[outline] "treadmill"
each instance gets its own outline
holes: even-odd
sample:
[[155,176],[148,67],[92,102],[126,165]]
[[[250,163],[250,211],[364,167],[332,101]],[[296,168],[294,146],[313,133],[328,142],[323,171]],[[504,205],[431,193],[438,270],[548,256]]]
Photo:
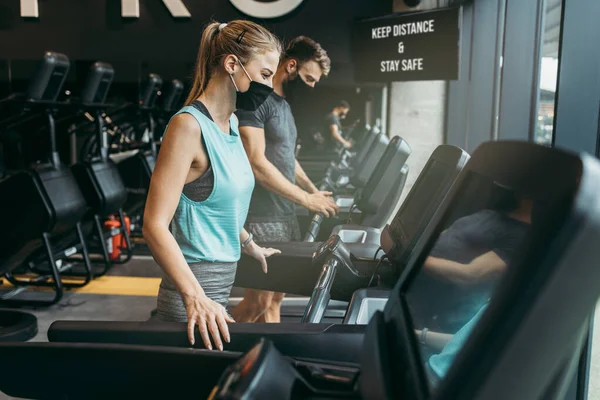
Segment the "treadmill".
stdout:
[[[441,145],[433,152],[395,216],[392,222],[395,237],[390,240],[396,245],[388,250],[389,261],[381,262],[378,273],[383,276],[391,276],[391,281],[387,279],[389,289],[395,284],[394,269],[407,263],[417,244],[437,210],[443,205],[443,201],[469,158],[468,154],[460,148],[449,145]],[[324,260],[333,254],[332,248],[327,248],[328,241],[312,243],[302,242],[276,243],[272,242],[260,244],[278,249],[282,252],[269,258],[269,273],[265,275],[261,271],[259,263],[252,258],[243,255],[239,262],[234,286],[276,291],[305,296],[312,296],[315,285],[323,269],[323,263],[315,262],[315,250],[322,249],[318,253]],[[350,271],[358,270],[363,279],[349,279],[350,286],[345,289],[340,277],[332,283],[332,300],[350,301],[355,290],[365,287],[377,264],[376,253],[381,244],[386,245],[389,241],[389,229],[384,226],[383,235],[378,229],[348,225],[339,225],[334,230],[335,234],[340,237],[353,257],[353,260],[338,258],[340,264],[349,266]]]
[[[482,145],[474,152],[430,238],[414,265],[408,267],[396,285],[385,310],[374,313],[366,329],[364,341],[360,346],[360,361],[356,364],[286,357],[283,347],[264,337],[240,357],[240,353],[134,345],[77,343],[0,343],[1,362],[11,366],[0,373],[0,391],[19,398],[130,398],[132,393],[142,398],[275,399],[458,399],[469,398],[501,399],[512,398],[525,399],[562,398],[574,374],[591,312],[600,293],[600,273],[596,261],[600,255],[600,203],[596,195],[600,189],[600,162],[588,154],[576,155],[524,142],[490,142]],[[454,332],[434,332],[421,324],[426,320],[413,305],[411,300],[416,280],[425,274],[431,249],[443,238],[443,231],[476,208],[486,210],[486,203],[473,207],[469,194],[482,188],[481,181],[502,183],[519,196],[531,196],[535,206],[530,214],[531,222],[513,254],[497,276],[486,297],[471,297],[480,303],[476,314],[462,316],[467,323]],[[32,366],[42,373],[32,380],[30,374]],[[444,341],[437,341],[434,334],[445,335]],[[491,192],[480,194],[490,199]],[[514,161],[506,164],[506,157]]]
[[[330,162],[324,176],[317,176],[316,180],[320,182],[320,185],[333,185],[341,175],[345,175],[349,174],[354,166],[359,164],[367,153],[373,139],[380,131],[378,127],[373,127],[366,125],[358,129],[359,133],[356,139],[356,144],[354,148],[359,150],[353,151],[343,148],[339,149],[337,159]],[[300,152],[299,161],[304,169],[315,169],[314,162],[309,160],[311,159],[301,153]],[[317,160],[318,168],[323,169],[323,162]],[[309,173],[309,176],[314,175]]]
[[[318,244],[301,242],[293,243],[277,243],[283,251],[281,255],[269,259],[269,273],[264,275],[258,263],[243,265],[239,262],[236,283],[242,278],[241,273],[247,274],[244,278],[260,284],[257,276],[269,279],[271,283],[279,283],[277,291],[304,287],[306,292],[300,294],[312,295],[311,302],[319,302],[319,307],[308,306],[309,311],[304,310],[306,322],[320,322],[328,302],[322,300],[329,298],[346,301],[351,300],[354,292],[367,286],[379,261],[372,259],[359,259],[352,254],[361,251],[361,244],[345,245],[338,240],[335,244],[330,241]],[[397,215],[392,225],[402,227],[402,235],[398,236],[395,249],[394,264],[385,262],[380,265],[377,274],[392,287],[411,258],[410,254],[420,251],[420,244],[417,238],[423,235],[430,224],[436,211],[444,209],[443,201],[468,159],[467,153],[456,147],[444,145],[434,152]],[[361,316],[351,325],[331,324],[327,323],[235,324],[230,325],[231,343],[225,343],[225,349],[244,351],[268,331],[270,338],[289,350],[291,356],[317,357],[354,362],[358,361],[358,352],[368,318]],[[123,343],[185,347],[189,345],[185,334],[186,324],[170,323],[128,322],[57,321],[49,329],[48,337],[50,341]],[[363,314],[365,309],[380,301],[371,294],[360,301],[354,298],[352,306],[346,313],[347,317]],[[326,274],[324,278],[319,278],[325,266],[335,261],[336,274]],[[320,286],[314,284],[320,280],[326,282],[327,290],[319,290]],[[388,297],[389,291],[377,291]],[[196,346],[201,347],[203,343],[197,342]],[[313,251],[319,249],[313,257]],[[421,217],[416,220],[413,215]]]
[[[326,240],[334,227],[346,222],[377,229],[381,229],[392,216],[394,210],[399,201],[404,188],[409,169],[406,162],[412,151],[406,141],[396,135],[389,143],[363,188],[353,195],[343,195],[335,196],[334,199],[339,208],[337,217],[324,218],[323,214],[317,213],[313,215],[305,235],[304,241]],[[298,219],[301,227],[308,224],[302,221],[306,219],[301,216],[303,212],[308,214],[308,210],[304,209],[297,212]]]

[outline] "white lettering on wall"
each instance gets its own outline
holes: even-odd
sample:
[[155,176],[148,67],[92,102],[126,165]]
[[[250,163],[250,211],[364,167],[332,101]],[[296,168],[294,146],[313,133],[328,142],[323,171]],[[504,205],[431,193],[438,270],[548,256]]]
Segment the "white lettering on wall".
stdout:
[[129,18],[139,18],[140,14],[139,0],[121,0],[121,13],[122,17]]
[[254,0],[230,0],[231,3],[240,11],[249,16],[259,18],[263,18],[267,19],[280,17],[290,13],[300,5],[304,0],[278,0],[271,2],[261,2]]
[[162,0],[165,5],[171,14],[175,18],[190,18],[191,16],[189,11],[181,0]]
[[[184,4],[182,0],[162,0],[163,3],[174,18],[190,18],[191,16],[190,12]],[[140,18],[140,13],[139,0],[121,0],[121,16],[127,18]],[[20,5],[21,17],[39,18],[39,13],[38,0],[20,0]]]
[[407,23],[390,26],[386,26],[376,27],[371,29],[371,39],[382,39],[387,38],[391,35],[395,37],[429,33],[435,33],[435,25],[434,27],[435,20],[426,20],[428,21],[423,21]]
[[21,17],[32,18],[39,18],[39,13],[38,0],[20,0],[20,9]]
[[[262,2],[254,0],[229,0],[238,10],[251,17],[270,19],[280,17],[290,13],[298,7],[304,0],[278,0],[271,2]],[[184,4],[182,0],[162,0],[163,3],[174,18],[190,18],[191,14]],[[140,14],[139,0],[121,0],[121,15],[125,18],[139,18]],[[20,9],[21,17],[35,18],[39,18],[39,13],[38,0],[20,0]]]

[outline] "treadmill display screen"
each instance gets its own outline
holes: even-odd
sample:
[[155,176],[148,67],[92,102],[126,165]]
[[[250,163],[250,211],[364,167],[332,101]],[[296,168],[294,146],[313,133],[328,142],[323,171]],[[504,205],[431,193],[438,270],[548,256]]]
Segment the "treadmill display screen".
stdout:
[[442,380],[479,321],[502,278],[513,261],[518,257],[520,249],[529,235],[534,208],[539,202],[536,197],[520,193],[480,175],[469,172],[442,222],[442,231],[436,238],[417,274],[412,277],[404,296],[409,310],[417,341],[420,345],[421,365],[425,366],[425,374],[432,389]]
[[395,245],[402,252],[409,250],[409,245],[413,238],[420,234],[421,230],[425,229],[426,222],[430,220],[433,214],[441,202],[441,195],[445,190],[452,172],[452,167],[438,161],[433,160],[426,165],[424,170],[399,211],[390,225],[390,232]]

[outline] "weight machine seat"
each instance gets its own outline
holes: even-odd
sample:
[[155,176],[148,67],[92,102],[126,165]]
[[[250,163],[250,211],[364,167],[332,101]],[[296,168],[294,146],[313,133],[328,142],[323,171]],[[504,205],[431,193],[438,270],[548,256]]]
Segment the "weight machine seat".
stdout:
[[25,259],[37,251],[43,248],[43,243],[41,239],[35,239],[21,244],[17,249],[13,249],[13,252],[5,257],[0,259],[0,275],[3,275],[12,271],[22,265]]
[[76,225],[83,217],[89,208],[70,170],[66,168],[58,168],[41,166],[32,171],[21,172],[1,182],[0,187],[0,209],[9,211],[4,216],[6,224],[10,227],[0,242],[0,273],[9,272],[20,265],[27,254],[43,246],[42,235],[47,233],[54,237],[60,237],[73,231]]
[[72,169],[74,175],[85,196],[87,202],[96,215],[104,216],[117,213],[120,208],[124,205],[127,199],[127,190],[123,182],[116,164],[112,160],[102,161],[101,160],[88,163],[82,163],[74,165]]
[[115,161],[118,170],[126,188],[141,189],[147,190],[149,186],[151,177],[155,166],[156,160],[152,153],[139,150],[129,157]]
[[[358,363],[360,350],[366,326],[362,325],[284,323],[277,324],[257,323],[233,323],[228,325],[231,337],[231,343],[224,342],[224,350],[245,352],[257,343],[260,338],[265,337],[272,341],[278,350],[287,356],[307,360],[314,359],[336,361],[347,363]],[[94,343],[176,347],[191,347],[187,338],[187,324],[166,322],[140,322],[56,321],[49,327],[48,336],[49,342]],[[195,348],[205,348],[198,332],[196,332]]]
[[0,342],[24,342],[33,338],[38,332],[38,322],[36,316],[32,314],[11,310],[4,310],[0,309]]

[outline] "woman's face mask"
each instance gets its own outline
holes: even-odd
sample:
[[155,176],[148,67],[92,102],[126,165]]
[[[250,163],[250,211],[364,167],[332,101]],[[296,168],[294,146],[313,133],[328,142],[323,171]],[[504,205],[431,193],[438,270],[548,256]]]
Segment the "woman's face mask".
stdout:
[[237,92],[236,104],[236,108],[240,110],[250,111],[254,111],[259,108],[273,91],[273,88],[261,83],[252,80],[245,68],[240,62],[239,64],[250,81],[250,85],[247,91],[243,92],[240,92],[231,74],[230,77]]

